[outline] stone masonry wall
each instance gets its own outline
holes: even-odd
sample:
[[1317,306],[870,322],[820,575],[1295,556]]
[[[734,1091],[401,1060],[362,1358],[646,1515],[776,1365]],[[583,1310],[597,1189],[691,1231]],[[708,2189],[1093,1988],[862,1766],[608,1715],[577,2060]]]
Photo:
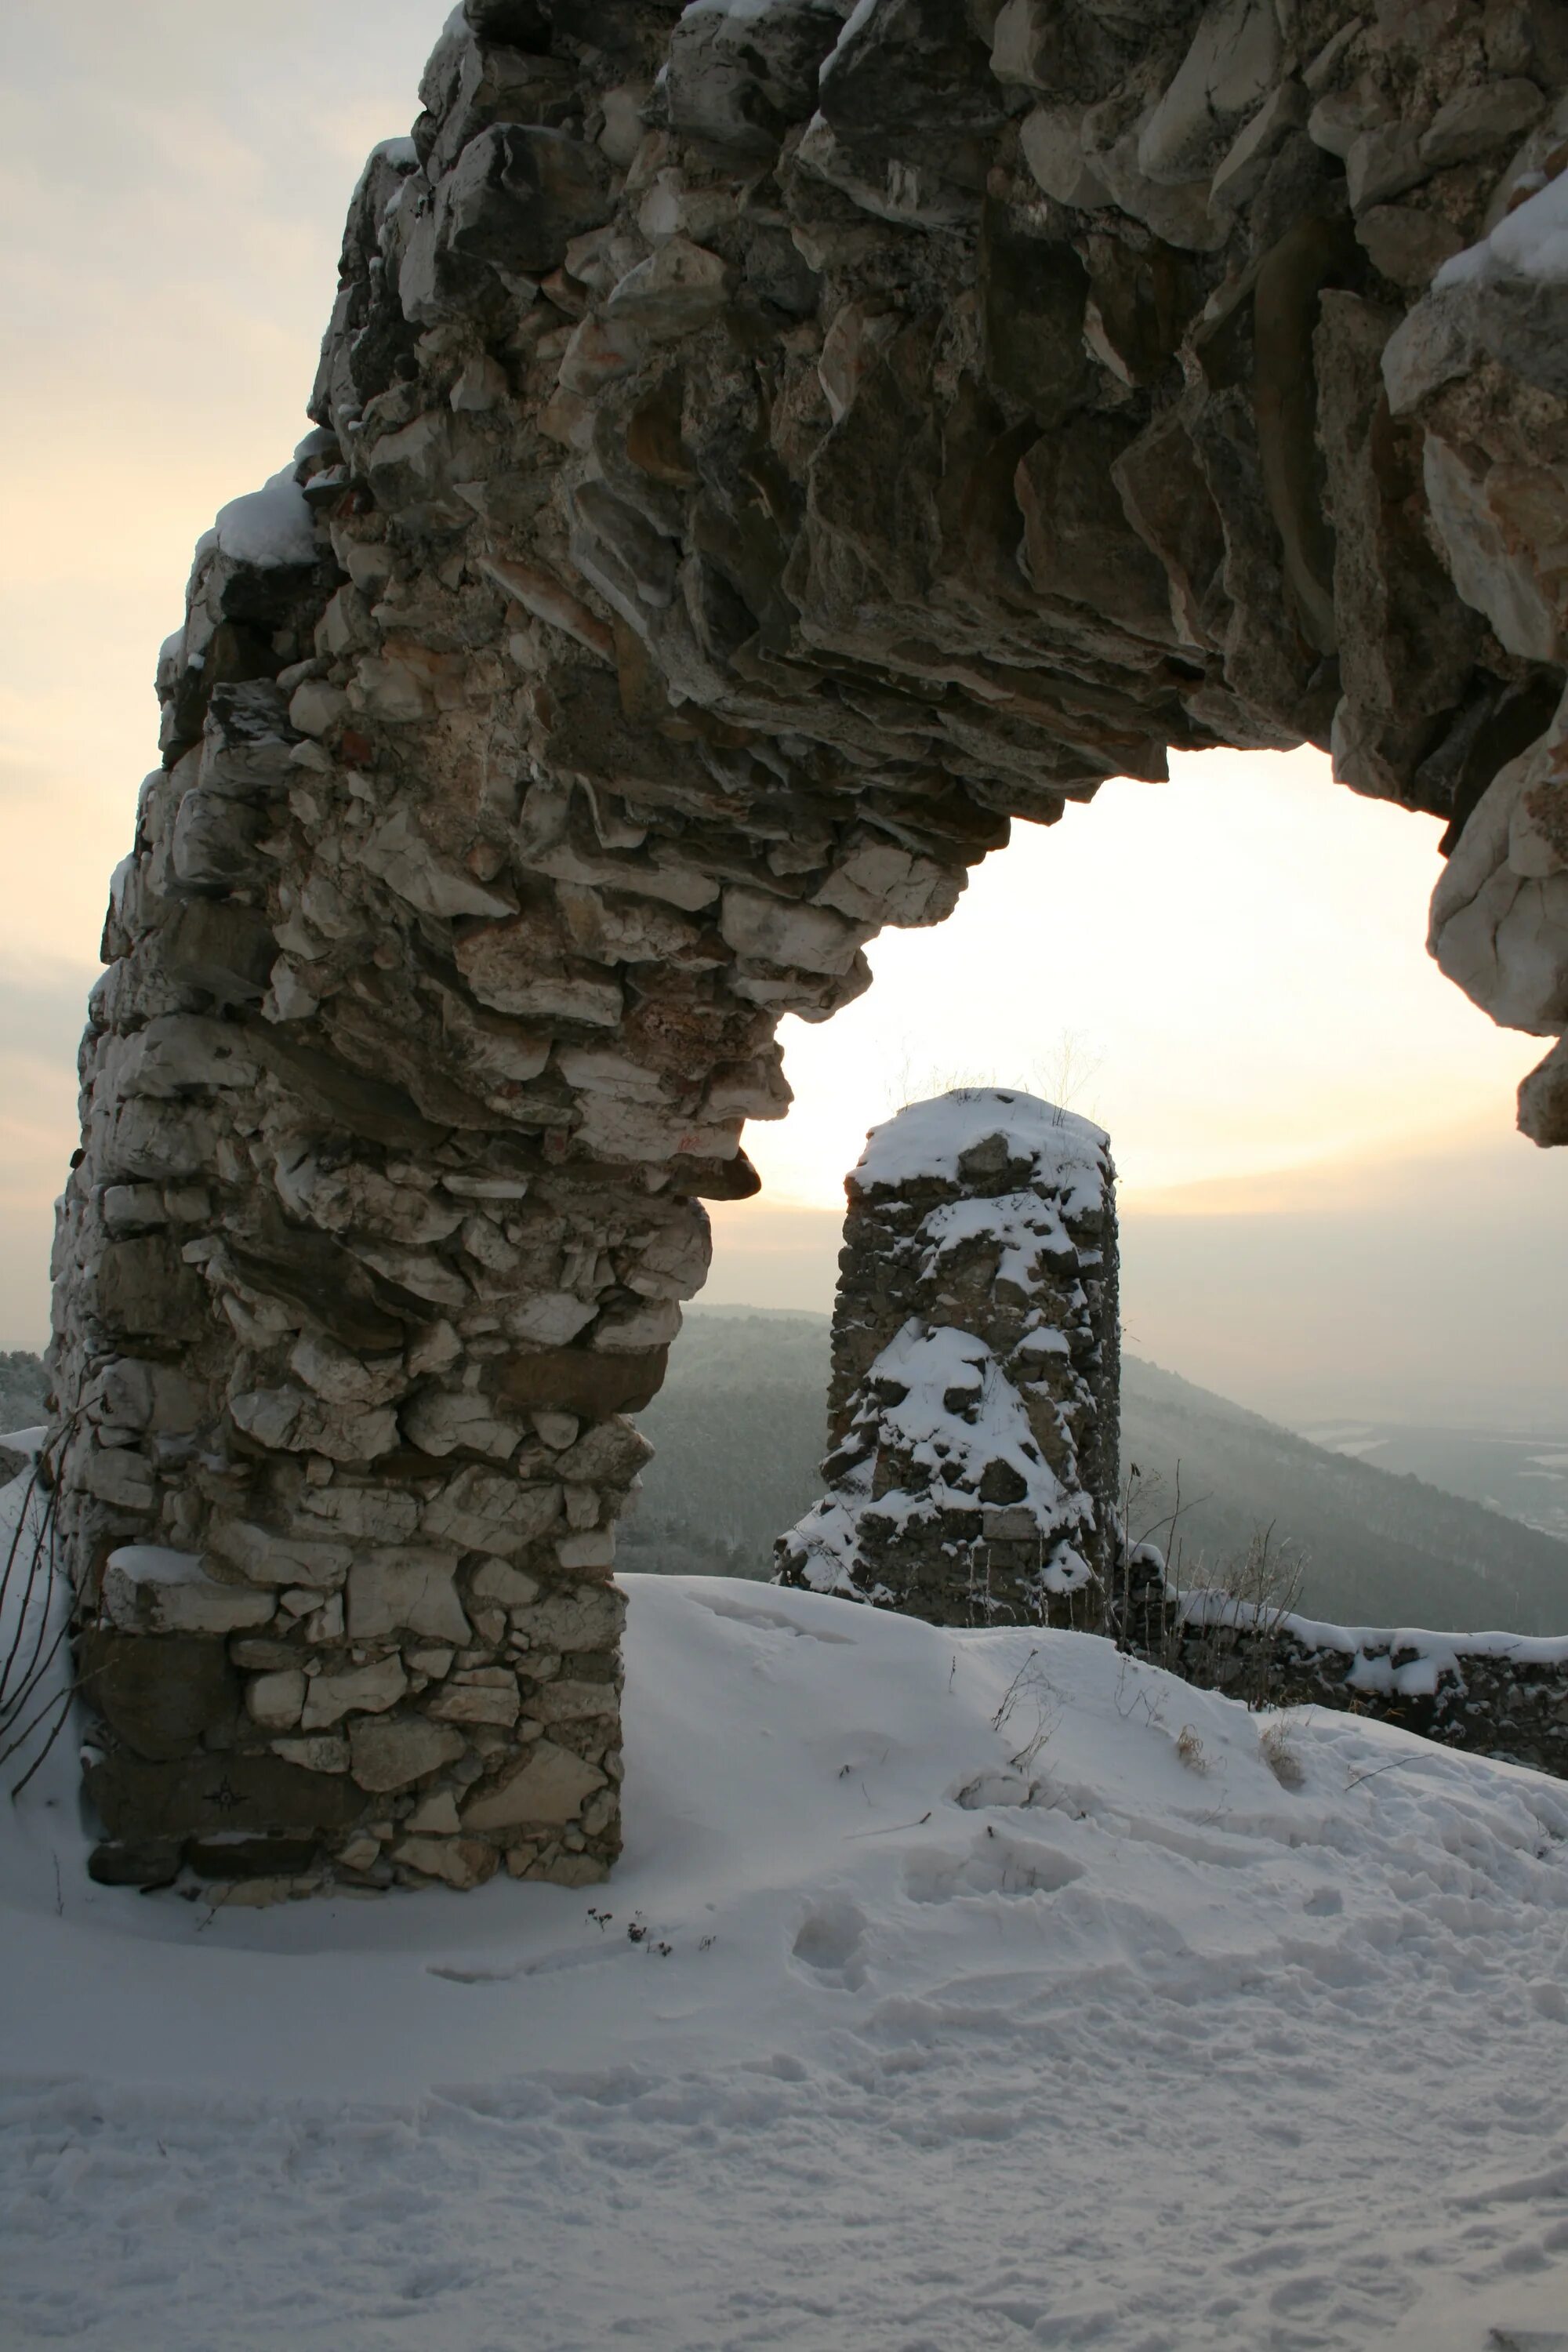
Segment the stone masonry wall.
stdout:
[[1320,1705],[1385,1720],[1443,1745],[1499,1758],[1568,1779],[1568,1640],[1331,1627],[1299,1617],[1259,1612],[1215,1594],[1194,1593],[1175,1611],[1159,1661],[1187,1680],[1263,1706]]
[[[235,1872],[467,1885],[497,1867],[581,1881],[617,1851],[619,1598],[611,1580],[615,1518],[642,1451],[623,1416],[650,1396],[709,1251],[702,1198],[748,1192],[741,1126],[786,1107],[773,1030],[784,1012],[822,1020],[868,984],[862,946],[882,924],[937,921],[1015,816],[1048,824],[1112,772],[1163,777],[1167,746],[1331,744],[1344,782],[1444,818],[1453,855],[1434,908],[1438,959],[1497,1017],[1549,1037],[1568,1027],[1568,822],[1556,709],[1564,671],[1568,343],[1548,232],[1564,192],[1568,19],[1550,0],[465,0],[437,42],[412,135],[377,148],[354,194],[307,440],[266,490],[234,502],[198,550],[185,619],[159,660],[163,748],[114,886],[82,1060],[82,1143],[58,1222],[51,1476],[78,1605],[104,1873]],[[1521,1118],[1541,1142],[1568,1138],[1561,1050],[1524,1088]]]
[[826,1498],[777,1544],[778,1580],[871,1601],[942,1624],[1048,1623],[1100,1629],[1116,1567],[1120,1354],[1114,1174],[1105,1135],[1089,1122],[1021,1092],[976,1087],[909,1107],[870,1134],[864,1156],[847,1180],[848,1205],[833,1323]]

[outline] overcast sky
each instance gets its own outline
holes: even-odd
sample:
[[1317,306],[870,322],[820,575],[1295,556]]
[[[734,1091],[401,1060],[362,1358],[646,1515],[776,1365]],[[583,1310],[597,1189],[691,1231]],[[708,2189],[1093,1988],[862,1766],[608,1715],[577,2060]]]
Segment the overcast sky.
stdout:
[[[1124,1184],[1129,1336],[1143,1351],[1261,1408],[1304,1417],[1328,1409],[1497,1420],[1568,1413],[1568,1154],[1542,1155],[1512,1133],[1512,1088],[1543,1047],[1493,1025],[1439,978],[1422,946],[1438,827],[1333,788],[1317,754],[1179,761],[1169,786],[1114,782],[1049,831],[1023,826],[938,931],[889,935],[872,950],[878,987],[826,1029],[788,1028],[791,1119],[746,1137],[768,1187],[762,1202],[722,1213],[712,1297],[826,1306],[831,1295],[835,1203],[866,1128],[909,1089],[988,1077],[1063,1093],[1110,1129]],[[0,189],[10,232],[0,253],[7,340],[0,672],[0,1345],[37,1345],[46,1326],[49,1206],[75,1139],[74,1055],[110,871],[128,845],[138,782],[155,757],[154,653],[178,616],[192,543],[222,503],[275,472],[300,436],[348,196],[367,147],[411,121],[419,68],[447,10],[426,0],[11,0],[0,16],[0,63],[11,98]]]

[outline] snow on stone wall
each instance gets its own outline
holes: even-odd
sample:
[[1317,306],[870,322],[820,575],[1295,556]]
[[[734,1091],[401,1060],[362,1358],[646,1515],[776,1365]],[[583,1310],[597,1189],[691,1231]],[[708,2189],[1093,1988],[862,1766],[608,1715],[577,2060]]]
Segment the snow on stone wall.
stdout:
[[1510,1761],[1568,1779],[1568,1638],[1536,1638],[1504,1633],[1456,1633],[1408,1628],[1345,1627],[1240,1601],[1218,1591],[1194,1590],[1168,1601],[1164,1627],[1157,1633],[1147,1619],[1137,1647],[1190,1682],[1270,1708],[1316,1705],[1388,1721],[1443,1745]]
[[910,1106],[874,1131],[847,1184],[849,1202],[834,1318],[826,1497],[778,1542],[779,1579],[949,1623],[1047,1622],[1097,1626],[1103,1617],[1116,1522],[1119,1338],[1114,1175],[1106,1136],[1089,1122],[1019,1091],[975,1087]]

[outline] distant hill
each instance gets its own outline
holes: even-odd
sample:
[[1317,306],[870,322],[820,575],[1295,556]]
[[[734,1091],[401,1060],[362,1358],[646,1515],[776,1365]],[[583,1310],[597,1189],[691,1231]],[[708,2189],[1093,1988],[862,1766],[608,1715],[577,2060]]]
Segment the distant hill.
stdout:
[[795,1522],[821,1495],[820,1461],[825,1451],[829,1324],[826,1317],[780,1310],[711,1308],[689,1312],[661,1392],[637,1420],[658,1451],[623,1528],[618,1557],[626,1569],[675,1573],[705,1572],[763,1577],[771,1575],[773,1538]]
[[[1568,1544],[1412,1475],[1396,1475],[1316,1444],[1155,1366],[1127,1357],[1123,1368],[1123,1457],[1142,1473],[1142,1527],[1168,1514],[1179,1467],[1184,1510],[1170,1549],[1184,1583],[1218,1577],[1264,1525],[1306,1558],[1300,1607],[1336,1620],[1548,1633],[1568,1631]],[[829,1332],[827,1318],[783,1311],[699,1308],[689,1315],[663,1390],[638,1422],[658,1450],[624,1529],[620,1558],[627,1570],[770,1575],[773,1540],[820,1496]]]
[[[1544,1633],[1568,1632],[1568,1544],[1411,1475],[1397,1475],[1317,1444],[1152,1364],[1128,1357],[1123,1365],[1123,1460],[1172,1490],[1179,1464],[1184,1507],[1176,1538],[1181,1582],[1201,1583],[1245,1549],[1256,1528],[1270,1524],[1306,1556],[1301,1606],[1310,1613],[1338,1620]],[[1147,1505],[1143,1519],[1158,1518],[1169,1502]]]
[[1491,1430],[1399,1424],[1359,1419],[1304,1425],[1299,1433],[1319,1446],[1361,1459],[1386,1472],[1406,1472],[1556,1537],[1568,1540],[1568,1428],[1499,1433]]
[[[1170,1513],[1179,1468],[1183,1511],[1174,1537],[1156,1525],[1184,1583],[1218,1579],[1264,1525],[1305,1557],[1300,1607],[1331,1620],[1550,1633],[1568,1632],[1568,1544],[1524,1520],[1542,1507],[1544,1481],[1531,1470],[1554,1465],[1548,1442],[1335,1424],[1321,1445],[1134,1356],[1123,1358],[1123,1460],[1143,1474],[1134,1523],[1140,1531]],[[689,1315],[663,1391],[637,1420],[658,1450],[623,1527],[619,1559],[627,1570],[770,1576],[773,1541],[820,1496],[829,1344],[828,1318],[783,1310],[700,1307]],[[0,1350],[0,1433],[41,1421],[47,1381],[38,1356]],[[1374,1465],[1361,1449],[1370,1444],[1384,1457],[1451,1465],[1467,1485],[1502,1488],[1517,1517],[1448,1491],[1429,1479]]]
[[0,1434],[38,1424],[46,1418],[44,1402],[49,1385],[41,1357],[26,1350],[0,1351]]

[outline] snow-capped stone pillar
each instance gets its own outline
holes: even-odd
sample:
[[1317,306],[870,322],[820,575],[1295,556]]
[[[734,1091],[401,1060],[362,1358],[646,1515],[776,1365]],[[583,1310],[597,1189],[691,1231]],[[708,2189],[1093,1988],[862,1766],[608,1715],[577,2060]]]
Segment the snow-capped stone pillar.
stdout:
[[966,1088],[908,1108],[876,1130],[847,1183],[848,1203],[833,1328],[826,1497],[778,1543],[779,1579],[952,1624],[1043,1622],[1096,1630],[1103,1623],[1115,1543],[1119,1439],[1118,1255],[1113,1170],[1107,1136],[1090,1122],[1024,1093]]

